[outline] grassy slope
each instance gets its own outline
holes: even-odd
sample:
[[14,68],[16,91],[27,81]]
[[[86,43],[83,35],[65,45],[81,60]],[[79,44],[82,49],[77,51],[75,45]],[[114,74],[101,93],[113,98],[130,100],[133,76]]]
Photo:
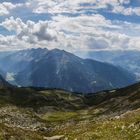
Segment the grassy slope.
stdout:
[[3,140],[7,139],[26,140],[41,140],[45,137],[57,135],[63,135],[70,140],[77,138],[79,140],[91,140],[95,139],[108,140],[129,140],[140,139],[140,83],[132,86],[122,89],[110,91],[106,91],[101,93],[95,94],[90,94],[85,96],[69,93],[65,91],[59,90],[39,90],[19,88],[1,88],[0,91],[0,139]]

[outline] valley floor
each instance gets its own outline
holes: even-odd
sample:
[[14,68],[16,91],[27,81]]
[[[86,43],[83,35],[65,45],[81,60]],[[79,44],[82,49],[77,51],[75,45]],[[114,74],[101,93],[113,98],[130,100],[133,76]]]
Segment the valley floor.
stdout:
[[[0,89],[0,140],[140,140],[140,99],[139,90],[133,92],[133,88],[131,86],[130,88],[118,90],[119,91],[110,91],[106,93],[105,92],[97,95],[90,95],[86,97],[82,95],[78,95],[59,90],[45,90],[41,91],[30,89],[18,89],[14,88],[6,89]],[[92,104],[91,99],[92,97],[97,104]],[[124,94],[126,92],[129,94]]]

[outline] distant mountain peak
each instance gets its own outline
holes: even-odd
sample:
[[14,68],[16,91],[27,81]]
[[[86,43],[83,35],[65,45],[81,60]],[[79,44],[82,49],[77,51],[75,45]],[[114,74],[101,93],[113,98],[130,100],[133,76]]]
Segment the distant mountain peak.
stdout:
[[60,59],[71,60],[69,61],[74,60],[81,60],[81,58],[71,53],[64,50],[57,49],[53,49],[47,52],[49,53],[46,55],[54,57],[57,59],[62,60]]

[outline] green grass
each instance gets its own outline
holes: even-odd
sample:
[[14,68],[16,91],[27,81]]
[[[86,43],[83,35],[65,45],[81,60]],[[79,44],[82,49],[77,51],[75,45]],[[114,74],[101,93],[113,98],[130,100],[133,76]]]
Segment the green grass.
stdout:
[[86,120],[81,122],[77,122],[69,123],[69,126],[68,124],[63,127],[55,132],[57,134],[64,134],[70,139],[68,140],[72,140],[76,138],[80,140],[120,140],[139,140],[140,138],[140,109],[138,110],[132,111],[127,113],[123,115],[119,118],[112,118],[96,120],[92,121],[91,119],[90,121]]
[[58,111],[58,112],[47,113],[41,117],[43,118],[42,119],[50,122],[63,121],[64,121],[74,118],[78,115],[76,112],[62,112]]

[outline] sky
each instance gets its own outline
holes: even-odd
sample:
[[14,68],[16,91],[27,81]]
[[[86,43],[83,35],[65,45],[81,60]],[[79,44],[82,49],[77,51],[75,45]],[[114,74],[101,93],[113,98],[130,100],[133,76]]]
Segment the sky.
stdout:
[[15,50],[25,49],[30,48],[37,48],[39,47],[51,49],[56,48],[62,49],[73,52],[76,51],[114,50],[140,50],[140,0],[0,0],[0,51]]

